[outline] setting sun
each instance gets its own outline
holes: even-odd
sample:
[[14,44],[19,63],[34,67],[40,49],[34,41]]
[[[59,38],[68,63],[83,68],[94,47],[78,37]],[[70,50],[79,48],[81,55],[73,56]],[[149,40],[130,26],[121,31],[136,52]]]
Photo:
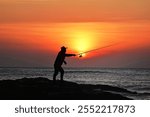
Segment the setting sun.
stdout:
[[[57,41],[57,45],[59,42],[60,46],[59,44],[60,47],[62,43],[63,44],[68,47],[70,48],[68,49],[78,54],[83,52],[88,51],[92,49],[97,48],[103,43],[103,40],[101,40],[102,38],[102,34],[98,32],[97,27],[95,24],[96,23],[68,23],[64,24],[61,24],[57,25],[57,27],[55,31],[55,33],[60,34],[56,36],[53,36],[53,38],[63,39],[63,43],[60,39],[58,43]],[[51,38],[50,36],[49,38]],[[56,40],[55,41],[56,43]]]
[[90,43],[94,42],[93,41],[95,37],[93,37],[93,35],[89,32],[74,32],[72,35],[72,41],[73,39],[72,44],[73,45],[72,48],[73,49],[78,52],[81,53],[89,50],[93,48],[94,45]]

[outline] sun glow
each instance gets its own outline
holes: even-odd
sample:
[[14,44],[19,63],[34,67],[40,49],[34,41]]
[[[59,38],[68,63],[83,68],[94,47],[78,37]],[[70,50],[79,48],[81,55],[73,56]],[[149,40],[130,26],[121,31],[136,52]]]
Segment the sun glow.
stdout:
[[75,38],[73,42],[74,48],[75,50],[81,53],[81,52],[88,51],[86,50],[90,49],[91,45],[91,40],[87,37],[85,36],[87,35],[76,35],[76,38],[75,36],[76,39]]
[[85,31],[81,30],[83,31],[79,30],[77,30],[71,33],[71,41],[72,39],[71,43],[72,47],[71,48],[78,53],[83,53],[82,55],[84,58],[86,55],[85,53],[84,55],[84,51],[85,52],[94,48],[95,48],[95,47],[97,43],[92,43],[97,41],[97,37],[96,36],[93,32],[94,31],[90,31],[84,30]]

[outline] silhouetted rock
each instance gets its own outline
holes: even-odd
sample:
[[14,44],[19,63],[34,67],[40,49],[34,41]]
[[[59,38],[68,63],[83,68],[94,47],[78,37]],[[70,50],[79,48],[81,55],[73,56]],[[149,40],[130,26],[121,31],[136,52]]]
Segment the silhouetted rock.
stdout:
[[133,92],[127,91],[129,90],[119,88],[105,85],[93,85],[79,84],[71,82],[65,81],[64,82],[58,81],[57,80],[55,84],[52,83],[54,82],[46,78],[38,77],[40,78],[26,78],[15,80],[6,80],[0,81],[0,99],[5,99],[5,100],[9,99],[14,100],[55,100],[98,100],[126,100],[130,98],[128,98],[116,93],[112,93],[113,91],[118,92],[131,93]]

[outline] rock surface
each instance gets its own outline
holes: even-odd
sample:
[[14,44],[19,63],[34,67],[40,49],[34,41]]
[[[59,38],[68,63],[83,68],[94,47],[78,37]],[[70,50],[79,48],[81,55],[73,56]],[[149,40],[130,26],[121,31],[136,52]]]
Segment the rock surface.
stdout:
[[116,93],[113,92],[135,93],[133,92],[131,92],[125,89],[104,85],[97,85],[79,84],[75,83],[66,81],[62,82],[58,81],[54,84],[52,83],[54,82],[46,78],[38,77],[40,78],[24,78],[16,80],[6,80],[0,81],[0,99],[7,100],[127,100],[131,99]]

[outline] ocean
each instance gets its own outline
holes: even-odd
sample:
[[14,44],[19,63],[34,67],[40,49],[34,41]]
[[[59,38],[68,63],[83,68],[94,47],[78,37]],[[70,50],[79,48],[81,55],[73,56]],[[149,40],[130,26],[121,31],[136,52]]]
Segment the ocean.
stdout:
[[[128,94],[122,94],[137,100],[149,100],[150,98],[150,69],[129,69],[121,68],[123,69],[115,68],[111,68],[105,69],[107,68],[64,68],[65,71],[64,80],[74,82],[81,84],[97,84],[113,86],[126,89],[130,91],[137,92],[137,94],[136,95]],[[0,80],[6,80],[10,79],[11,80],[20,79],[25,77],[29,78],[44,77],[52,80],[53,72],[54,72],[53,68],[17,68],[1,67],[0,70]],[[57,79],[60,79],[60,75],[59,76],[58,74]]]

